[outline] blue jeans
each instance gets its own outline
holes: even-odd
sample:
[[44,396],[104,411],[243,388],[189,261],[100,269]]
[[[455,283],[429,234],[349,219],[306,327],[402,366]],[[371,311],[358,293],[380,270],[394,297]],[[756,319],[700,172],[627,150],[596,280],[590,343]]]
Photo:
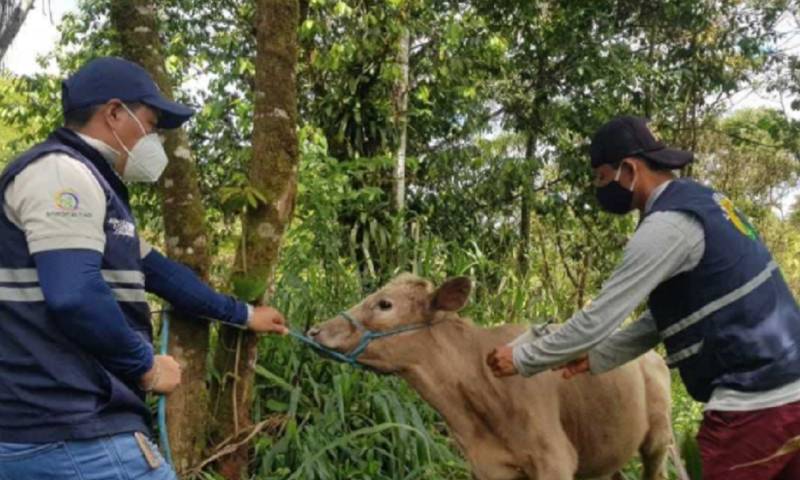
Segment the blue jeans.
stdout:
[[166,463],[156,447],[148,439],[147,443],[153,454],[153,459],[160,464],[157,468],[152,468],[132,432],[88,440],[78,441],[63,441],[40,444],[0,443],[0,480],[178,480],[170,465]]

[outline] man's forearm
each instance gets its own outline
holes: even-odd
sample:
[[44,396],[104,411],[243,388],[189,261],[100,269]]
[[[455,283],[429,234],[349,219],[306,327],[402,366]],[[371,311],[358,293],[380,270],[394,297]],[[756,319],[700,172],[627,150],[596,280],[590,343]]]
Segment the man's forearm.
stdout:
[[698,232],[702,240],[702,227],[698,224],[688,223],[680,214],[657,212],[643,222],[626,247],[622,262],[603,286],[600,293],[591,304],[582,311],[577,312],[562,328],[548,336],[515,346],[513,350],[514,364],[518,372],[527,376],[532,375],[567,362],[587,352],[611,335],[634,310],[660,283],[686,268],[694,243],[687,240],[687,232]]
[[616,332],[589,352],[589,365],[593,374],[599,374],[621,366],[637,358],[658,345],[660,339],[655,321],[648,310],[639,320]]
[[515,367],[519,373],[525,376],[533,375],[557,366],[578,357],[600,343],[612,333],[624,319],[624,316],[617,322],[615,318],[601,319],[594,319],[587,312],[579,311],[573,318],[552,334],[532,341],[527,341],[524,334],[514,341],[513,358]]
[[145,287],[147,291],[155,294],[171,303],[178,310],[191,315],[215,319],[227,323],[242,327],[246,325],[249,315],[249,310],[247,305],[230,296],[220,294],[204,283],[196,274],[187,267],[164,256],[156,250],[151,250],[142,261],[145,275]]

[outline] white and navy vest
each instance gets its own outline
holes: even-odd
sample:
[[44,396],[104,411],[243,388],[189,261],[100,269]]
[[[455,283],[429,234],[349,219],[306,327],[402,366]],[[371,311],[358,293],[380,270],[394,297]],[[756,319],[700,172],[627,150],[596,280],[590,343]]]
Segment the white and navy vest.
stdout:
[[[11,222],[0,207],[0,442],[40,442],[90,438],[130,431],[148,432],[151,418],[142,393],[137,386],[126,382],[107,371],[97,359],[88,354],[62,334],[57,316],[49,312],[44,300],[33,258],[29,251],[24,232]],[[48,154],[63,153],[85,164],[102,186],[106,199],[104,229],[106,240],[102,263],[102,275],[111,288],[129,325],[148,341],[152,341],[150,314],[146,300],[138,237],[128,201],[127,189],[101,155],[70,130],[62,128],[52,133],[47,140],[26,152],[9,164],[0,177],[0,200],[11,181],[32,162]],[[63,201],[54,214],[78,214],[73,201]]]
[[661,211],[678,211],[690,214],[701,222],[705,235],[705,252],[697,266],[662,283],[652,292],[648,303],[668,352],[667,364],[678,369],[690,395],[698,401],[707,402],[716,386],[747,392],[764,391],[777,388],[800,378],[800,310],[778,267],[747,218],[739,212],[725,196],[688,179],[672,181],[655,202],[648,214]]

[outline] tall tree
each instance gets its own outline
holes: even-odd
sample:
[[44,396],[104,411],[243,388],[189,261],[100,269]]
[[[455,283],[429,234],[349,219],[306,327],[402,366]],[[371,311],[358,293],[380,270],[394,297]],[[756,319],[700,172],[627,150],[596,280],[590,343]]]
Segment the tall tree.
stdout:
[[[298,0],[257,0],[253,23],[256,39],[252,156],[247,168],[249,187],[258,193],[259,201],[247,210],[242,221],[242,237],[237,252],[232,280],[237,294],[256,303],[268,302],[278,260],[283,234],[290,221],[295,203],[298,161],[296,74],[298,44],[297,31],[299,16]],[[220,333],[221,350],[216,354],[219,372],[234,372],[224,377],[218,389],[220,403],[220,436],[235,438],[248,430],[252,423],[251,408],[258,341],[254,335],[239,330],[224,328]],[[248,445],[221,460],[220,471],[225,478],[238,479],[245,473],[248,462]]]
[[22,0],[18,2],[17,0],[0,0],[0,61],[4,58],[5,54],[18,33],[30,10],[33,8],[34,0]]
[[394,120],[397,131],[397,145],[395,158],[394,179],[394,195],[393,206],[398,213],[402,213],[405,209],[406,161],[407,151],[408,117],[409,73],[409,61],[410,33],[408,27],[402,27],[398,38],[397,55],[397,62],[399,74],[394,86],[393,97]]
[[[206,384],[206,361],[209,345],[209,331],[207,320],[174,316],[171,326],[169,351],[183,367],[182,387],[170,395],[167,405],[167,417],[170,442],[176,469],[181,472],[198,463],[204,451],[208,418],[208,390]],[[176,129],[166,133],[165,149],[169,157],[169,163],[158,185],[164,222],[166,252],[169,257],[190,267],[204,280],[208,280],[209,257],[207,252],[208,236],[205,221],[205,211],[199,189],[197,168],[185,129]],[[151,74],[165,96],[173,98],[172,82],[166,72],[158,19],[159,7],[155,0],[118,0],[110,3],[110,16],[116,30],[123,54],[128,58],[144,66]]]

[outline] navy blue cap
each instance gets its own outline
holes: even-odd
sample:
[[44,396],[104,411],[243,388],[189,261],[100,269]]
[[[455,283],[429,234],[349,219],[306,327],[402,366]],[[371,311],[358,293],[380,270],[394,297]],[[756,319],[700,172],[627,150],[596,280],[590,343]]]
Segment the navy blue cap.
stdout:
[[644,118],[632,116],[620,116],[611,120],[599,128],[593,137],[590,148],[591,166],[595,168],[603,164],[614,164],[627,157],[641,157],[670,169],[680,168],[693,161],[693,153],[666,147],[663,143],[657,140],[647,126],[647,122]]
[[62,83],[62,106],[64,113],[74,110],[104,103],[115,98],[125,102],[138,102],[149,106],[159,111],[158,128],[169,129],[177,128],[195,114],[193,109],[165,98],[148,72],[138,64],[117,57],[101,57],[86,64]]

